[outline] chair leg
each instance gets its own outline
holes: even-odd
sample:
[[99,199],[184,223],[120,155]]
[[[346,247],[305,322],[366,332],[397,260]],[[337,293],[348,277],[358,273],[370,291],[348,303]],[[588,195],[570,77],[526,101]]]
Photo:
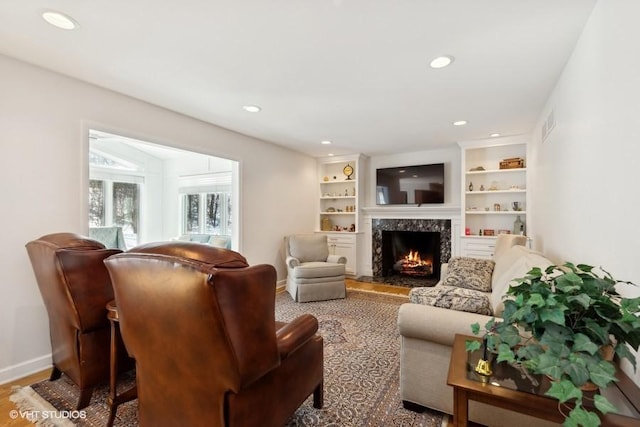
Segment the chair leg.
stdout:
[[56,380],[60,378],[62,373],[56,366],[53,366],[50,376],[49,380],[52,381]]
[[76,409],[79,410],[89,405],[91,398],[93,390],[93,386],[88,388],[82,389],[80,391],[80,395]]
[[320,382],[316,388],[314,389],[313,396],[313,407],[317,409],[322,409],[323,405],[323,382]]

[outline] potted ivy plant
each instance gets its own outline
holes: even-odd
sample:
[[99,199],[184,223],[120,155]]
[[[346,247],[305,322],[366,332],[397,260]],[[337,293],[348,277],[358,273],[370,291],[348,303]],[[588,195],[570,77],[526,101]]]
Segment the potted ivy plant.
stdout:
[[[605,388],[615,380],[615,366],[605,350],[610,347],[620,358],[627,358],[636,368],[636,359],[629,347],[637,351],[640,345],[640,298],[623,298],[615,288],[620,283],[629,283],[614,279],[607,271],[587,265],[567,263],[563,265],[553,265],[543,270],[534,267],[526,276],[513,281],[505,297],[505,308],[502,319],[492,319],[485,326],[485,347],[495,355],[496,362],[505,362],[523,367],[532,373],[546,375],[551,381],[551,386],[546,395],[558,399],[560,408],[565,403],[571,404],[569,413],[562,412],[566,416],[564,426],[600,426],[600,420],[596,413],[583,403],[583,393],[590,384],[597,388]],[[615,407],[604,397],[596,393],[593,398],[596,409],[602,413],[615,412]],[[467,343],[467,351],[477,350],[482,345],[476,339]],[[471,331],[476,335],[480,334],[480,324],[474,324]]]

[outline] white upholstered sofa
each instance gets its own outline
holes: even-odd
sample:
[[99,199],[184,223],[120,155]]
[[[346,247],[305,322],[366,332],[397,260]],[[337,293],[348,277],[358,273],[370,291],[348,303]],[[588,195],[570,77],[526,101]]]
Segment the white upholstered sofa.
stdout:
[[[439,305],[466,306],[461,303],[462,296],[440,299],[431,297],[427,292],[438,293],[438,287],[445,286],[442,280],[430,291],[414,287],[410,294],[410,302],[402,305],[399,310],[398,324],[401,340],[400,393],[405,407],[412,408],[427,407],[449,414],[453,414],[453,389],[446,384],[450,357],[455,334],[472,335],[470,325],[477,322],[482,326],[493,316],[435,306]],[[500,316],[503,310],[502,297],[508,288],[510,281],[515,278],[524,277],[529,270],[536,266],[543,268],[552,263],[542,255],[523,246],[524,242],[516,236],[500,235],[497,240],[494,256],[495,263],[491,276],[491,290],[486,293],[492,315]],[[549,426],[555,424],[506,410],[471,401],[469,405],[469,420],[491,427],[502,427]],[[446,280],[447,270],[446,264],[442,270],[442,278]],[[476,303],[467,307],[477,307]]]

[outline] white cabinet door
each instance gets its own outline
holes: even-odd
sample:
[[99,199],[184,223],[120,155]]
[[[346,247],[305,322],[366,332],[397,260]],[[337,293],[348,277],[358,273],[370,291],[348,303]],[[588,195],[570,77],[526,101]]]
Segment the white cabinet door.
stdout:
[[356,236],[353,234],[334,234],[332,235],[328,235],[328,239],[329,253],[332,254],[346,257],[347,261],[346,266],[346,273],[349,275],[355,276],[357,272],[357,251]]

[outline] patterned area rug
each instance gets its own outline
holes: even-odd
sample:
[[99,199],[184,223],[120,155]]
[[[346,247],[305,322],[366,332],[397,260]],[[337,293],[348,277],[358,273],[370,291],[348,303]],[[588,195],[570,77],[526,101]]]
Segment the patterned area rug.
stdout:
[[[396,323],[398,309],[400,304],[407,301],[406,297],[349,290],[347,299],[309,303],[294,303],[288,293],[279,293],[276,298],[276,319],[283,321],[289,321],[304,313],[310,313],[317,317],[324,340],[324,366],[325,372],[324,407],[320,411],[312,407],[312,396],[302,405],[287,423],[287,427],[308,426],[334,426],[338,427],[363,426],[413,426],[440,427],[447,424],[447,417],[438,412],[415,413],[404,409],[399,396],[399,360],[400,340]],[[44,381],[16,391],[12,398],[22,410],[47,411],[47,402],[82,426],[104,426],[108,418],[108,409],[105,402],[108,391],[107,386],[97,389],[84,413],[73,413],[72,406],[78,395],[77,387],[64,376],[55,382]],[[120,405],[114,426],[122,427],[137,426],[137,401]],[[130,373],[121,379],[119,386],[125,389],[135,382],[134,374]],[[65,420],[49,415],[44,425],[60,426]]]

